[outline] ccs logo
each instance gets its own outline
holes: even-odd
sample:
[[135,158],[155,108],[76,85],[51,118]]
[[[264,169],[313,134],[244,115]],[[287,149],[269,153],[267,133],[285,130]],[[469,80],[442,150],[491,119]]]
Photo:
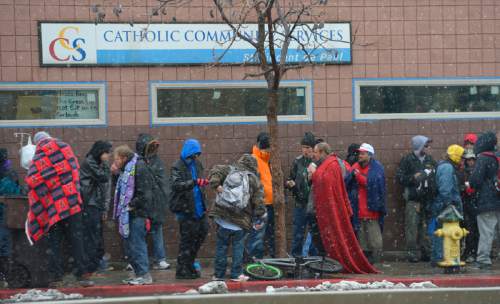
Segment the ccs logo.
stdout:
[[[85,39],[81,38],[76,38],[70,43],[69,39],[65,37],[67,31],[71,30],[79,34],[80,31],[78,27],[72,26],[68,26],[61,29],[59,33],[58,37],[51,41],[49,47],[49,51],[52,58],[58,61],[63,61],[61,62],[67,61],[71,58],[74,61],[83,61],[86,57],[86,53],[83,48],[81,44],[85,44]],[[62,58],[57,55],[55,49],[57,43],[63,48],[73,53],[76,52],[74,55],[69,55],[63,58]]]

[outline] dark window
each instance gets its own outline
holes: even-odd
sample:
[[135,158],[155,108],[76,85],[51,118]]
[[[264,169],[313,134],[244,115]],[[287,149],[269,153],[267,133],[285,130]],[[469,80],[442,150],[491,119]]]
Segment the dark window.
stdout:
[[427,113],[478,112],[491,112],[500,111],[500,97],[498,85],[436,85],[414,86],[366,86],[360,85],[360,114],[386,114],[409,113]]
[[[243,116],[265,116],[267,104],[267,88],[159,88],[157,92],[157,107],[158,118],[193,117],[220,117]],[[285,87],[279,89],[279,115],[306,115],[306,87]]]

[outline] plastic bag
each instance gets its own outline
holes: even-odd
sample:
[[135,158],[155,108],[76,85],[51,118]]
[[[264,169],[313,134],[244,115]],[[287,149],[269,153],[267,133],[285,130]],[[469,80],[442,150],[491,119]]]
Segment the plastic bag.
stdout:
[[32,162],[32,160],[35,154],[36,148],[36,146],[32,144],[31,137],[29,135],[27,145],[23,146],[20,150],[20,161],[21,165],[24,169],[28,170]]

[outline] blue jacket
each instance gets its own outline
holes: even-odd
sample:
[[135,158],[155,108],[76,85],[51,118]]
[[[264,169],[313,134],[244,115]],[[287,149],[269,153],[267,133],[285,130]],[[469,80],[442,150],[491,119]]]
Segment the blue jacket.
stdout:
[[[369,166],[367,180],[367,202],[369,211],[380,212],[379,224],[383,230],[384,218],[386,214],[386,189],[384,168],[380,162],[374,159],[371,159],[368,165]],[[351,220],[353,227],[357,232],[359,229],[359,220],[358,216],[359,212],[358,191],[358,185],[353,171],[345,177],[345,181],[352,209],[353,209],[353,216]]]
[[462,214],[462,204],[459,185],[458,178],[456,174],[456,170],[454,166],[448,161],[440,161],[437,167],[436,174],[436,183],[438,191],[437,195],[434,200],[430,209],[432,214],[433,218],[437,217],[448,205],[453,204]]

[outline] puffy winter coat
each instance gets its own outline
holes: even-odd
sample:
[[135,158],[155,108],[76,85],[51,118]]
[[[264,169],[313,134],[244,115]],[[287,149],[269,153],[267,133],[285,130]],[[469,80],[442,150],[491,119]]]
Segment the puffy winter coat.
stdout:
[[494,153],[497,140],[495,134],[491,132],[487,132],[479,137],[474,147],[474,151],[477,156],[476,164],[469,179],[470,184],[477,192],[478,213],[500,210],[500,205],[496,190],[495,183],[497,178],[498,164],[496,157]]
[[270,157],[270,153],[260,150],[257,146],[253,146],[252,155],[257,159],[259,176],[260,176],[261,182],[264,188],[264,203],[267,205],[271,205],[273,202],[273,198],[272,177],[269,163]]
[[436,217],[449,205],[454,205],[458,211],[462,212],[462,202],[460,192],[460,187],[458,177],[456,173],[456,168],[448,161],[442,161],[437,165],[436,173],[437,195],[432,204],[430,209],[432,213],[432,217]]
[[157,143],[153,136],[146,134],[140,134],[136,142],[136,152],[145,162],[153,177],[152,190],[152,205],[150,217],[153,222],[163,224],[166,218],[166,212],[171,193],[169,177],[166,171],[164,163],[155,151],[153,154],[148,153],[150,146]]
[[[266,211],[263,201],[263,188],[257,175],[257,164],[255,159],[250,155],[246,154],[233,166],[239,170],[246,171],[254,174],[249,175],[249,184],[250,198],[248,206],[244,209],[240,211],[229,209],[214,203],[209,217],[220,218],[234,224],[245,230],[250,230],[252,227],[252,219],[262,217]],[[209,180],[211,188],[215,190],[218,186],[222,186],[227,176],[231,170],[231,166],[225,165],[217,165],[209,172]]]

